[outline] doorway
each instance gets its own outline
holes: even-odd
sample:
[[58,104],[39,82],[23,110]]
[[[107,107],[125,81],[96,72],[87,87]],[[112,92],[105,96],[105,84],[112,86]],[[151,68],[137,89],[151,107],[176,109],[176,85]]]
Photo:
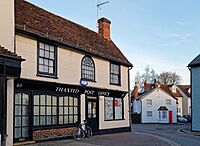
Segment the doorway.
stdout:
[[88,123],[88,127],[89,125],[92,129],[93,134],[97,134],[98,132],[99,127],[98,123],[99,117],[98,105],[98,101],[97,97],[88,96],[86,102],[86,119]]
[[23,92],[19,92],[15,94],[15,101],[14,106],[15,104],[14,121],[14,142],[18,142],[31,140],[31,130],[29,124],[30,126],[30,109],[31,109],[29,105],[30,99],[30,94]]
[[172,111],[170,111],[168,112],[169,116],[169,123],[172,124]]

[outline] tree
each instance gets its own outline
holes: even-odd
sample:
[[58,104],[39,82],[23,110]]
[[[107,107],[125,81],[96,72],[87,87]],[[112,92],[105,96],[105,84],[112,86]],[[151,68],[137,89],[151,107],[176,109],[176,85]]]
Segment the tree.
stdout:
[[159,78],[159,82],[162,84],[180,84],[182,80],[180,75],[177,75],[176,72],[162,72],[161,74],[160,72]]
[[150,66],[146,66],[145,70],[144,68],[144,73],[141,75],[138,70],[135,77],[135,81],[137,81],[139,86],[139,92],[143,92],[144,88],[144,82],[147,81],[145,82],[153,84],[155,81],[155,80],[161,84],[180,84],[182,80],[180,75],[177,75],[176,72],[163,72],[159,74],[156,73],[154,69],[149,67]]
[[139,82],[138,83],[140,92],[142,92],[144,87],[142,86],[144,86],[144,82],[147,81],[149,83],[154,83],[154,80],[158,80],[159,79],[159,75],[155,73],[155,70],[154,69],[149,67],[150,66],[146,66],[145,70],[144,68],[144,72],[141,76],[138,70],[135,77],[135,81]]

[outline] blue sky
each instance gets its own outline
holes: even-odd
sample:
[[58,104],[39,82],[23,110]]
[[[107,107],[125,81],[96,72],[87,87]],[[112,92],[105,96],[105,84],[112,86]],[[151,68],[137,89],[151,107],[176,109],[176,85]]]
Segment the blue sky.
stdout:
[[[181,76],[183,80],[183,84],[190,84],[190,73],[186,66],[187,66],[190,61],[200,53],[200,21],[199,17],[200,11],[199,7],[200,5],[200,0],[122,0],[109,0],[110,2],[102,7],[99,11],[99,17],[103,16],[107,18],[111,21],[111,38],[133,64],[134,66],[131,72],[131,87],[134,83],[134,77],[137,71],[141,73],[147,65],[155,69],[157,73],[164,71],[170,71],[175,72]],[[57,0],[27,0],[47,10],[91,29],[97,32],[97,10],[96,5],[100,0]]]

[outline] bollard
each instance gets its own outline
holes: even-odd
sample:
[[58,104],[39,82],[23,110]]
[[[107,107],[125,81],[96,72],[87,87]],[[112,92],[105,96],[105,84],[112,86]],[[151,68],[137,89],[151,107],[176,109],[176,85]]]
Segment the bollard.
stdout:
[[1,146],[1,133],[0,135],[0,146]]

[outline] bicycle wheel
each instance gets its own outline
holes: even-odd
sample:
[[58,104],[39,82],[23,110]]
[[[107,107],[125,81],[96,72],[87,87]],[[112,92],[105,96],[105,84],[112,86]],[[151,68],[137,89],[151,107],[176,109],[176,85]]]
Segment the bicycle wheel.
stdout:
[[92,135],[92,130],[88,125],[87,127],[87,137],[91,137]]
[[78,128],[74,130],[73,135],[74,138],[79,141],[83,139],[85,136],[84,131],[82,129]]

